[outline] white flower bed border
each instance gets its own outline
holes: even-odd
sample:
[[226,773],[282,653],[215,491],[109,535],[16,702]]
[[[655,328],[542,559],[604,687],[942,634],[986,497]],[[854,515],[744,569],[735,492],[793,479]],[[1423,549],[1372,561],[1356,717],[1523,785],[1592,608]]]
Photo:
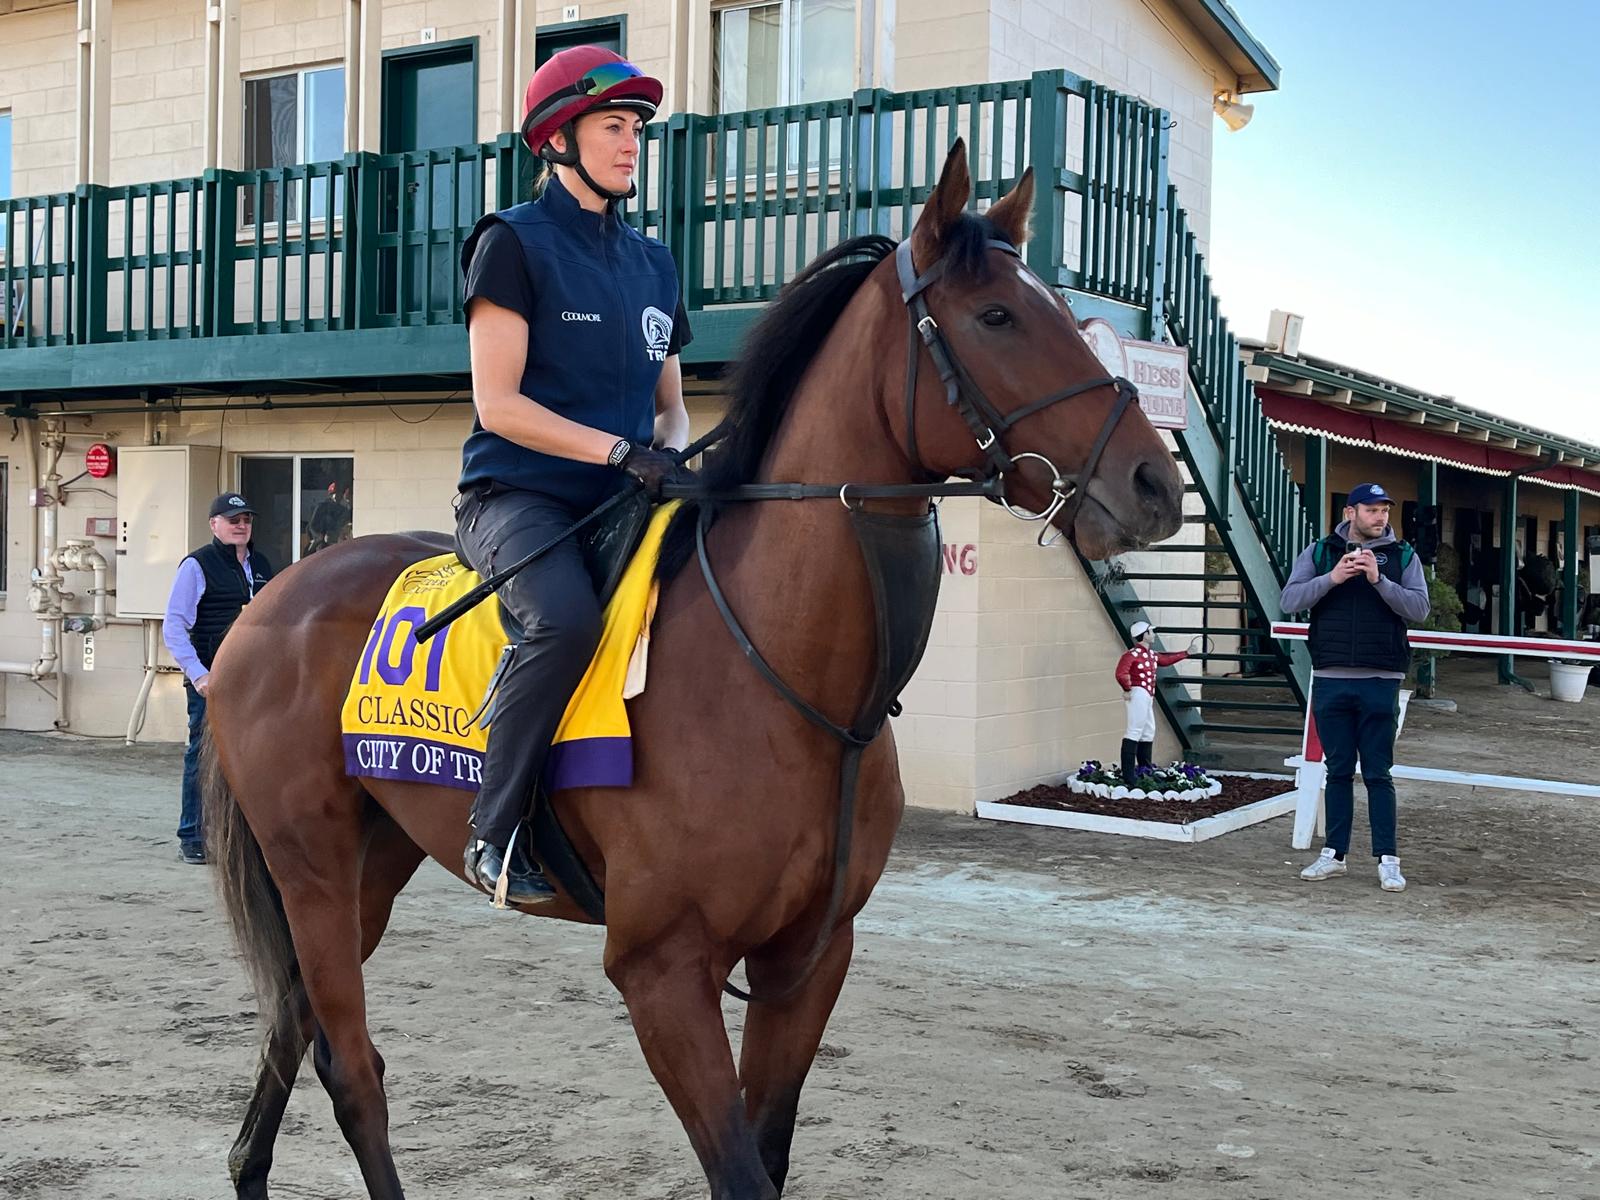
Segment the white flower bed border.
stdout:
[[[1201,842],[1294,811],[1298,795],[1297,791],[1289,790],[1282,795],[1271,797],[1213,816],[1186,823],[1157,822],[1087,813],[981,801],[977,805],[977,815],[980,819],[1081,830],[1187,843]],[[1292,787],[1294,776],[1220,770],[1206,770],[1207,775],[1262,779],[1281,780]],[[1105,785],[1085,785],[1071,788],[1076,792],[1090,791],[1105,798],[1120,798],[1114,792],[1126,790]],[[1196,789],[1202,795],[1216,794],[1207,789]],[[1189,798],[1184,793],[1172,793],[1173,797]]]

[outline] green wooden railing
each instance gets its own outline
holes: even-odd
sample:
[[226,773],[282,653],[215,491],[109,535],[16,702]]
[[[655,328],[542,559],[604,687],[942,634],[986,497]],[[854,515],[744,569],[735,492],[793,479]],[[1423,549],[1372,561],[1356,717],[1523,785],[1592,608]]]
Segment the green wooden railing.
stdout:
[[[816,254],[856,234],[908,235],[957,135],[966,138],[977,206],[997,200],[1031,164],[1038,188],[1028,264],[1049,283],[1123,303],[1190,350],[1191,379],[1246,509],[1281,579],[1312,530],[1248,380],[1168,173],[1168,118],[1163,111],[1060,70],[1022,80],[911,92],[861,91],[846,99],[717,115],[681,114],[649,127],[628,220],[669,246],[682,270],[686,308],[694,311],[767,302]],[[463,323],[458,253],[478,217],[529,196],[536,164],[515,134],[491,142],[392,155],[352,154],[338,161],[252,171],[209,170],[202,177],[0,201],[5,262],[0,272],[1,349],[167,339],[374,329]],[[1221,486],[1215,500],[1224,526],[1234,518],[1235,489]]]

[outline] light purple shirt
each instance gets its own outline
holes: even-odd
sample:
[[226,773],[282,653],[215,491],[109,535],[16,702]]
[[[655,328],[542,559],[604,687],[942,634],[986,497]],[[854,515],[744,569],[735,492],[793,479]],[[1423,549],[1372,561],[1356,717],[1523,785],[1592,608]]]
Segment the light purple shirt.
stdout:
[[[191,555],[181,562],[170,594],[163,621],[163,641],[190,682],[197,682],[210,672],[201,662],[192,642],[191,631],[196,619],[198,603],[205,590],[205,575],[198,562]],[[242,565],[247,585],[254,596],[254,578],[247,552]]]

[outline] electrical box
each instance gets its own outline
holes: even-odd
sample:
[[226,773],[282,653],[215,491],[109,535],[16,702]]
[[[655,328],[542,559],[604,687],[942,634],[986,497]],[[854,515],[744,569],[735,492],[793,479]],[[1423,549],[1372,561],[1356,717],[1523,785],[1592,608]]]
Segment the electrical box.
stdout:
[[220,451],[217,447],[196,445],[122,446],[118,453],[116,575],[116,612],[119,617],[160,619],[164,614],[178,565],[190,551],[210,540],[207,511],[219,488]]
[[1270,315],[1268,332],[1266,340],[1268,347],[1290,357],[1298,356],[1304,317],[1282,310],[1273,309]]

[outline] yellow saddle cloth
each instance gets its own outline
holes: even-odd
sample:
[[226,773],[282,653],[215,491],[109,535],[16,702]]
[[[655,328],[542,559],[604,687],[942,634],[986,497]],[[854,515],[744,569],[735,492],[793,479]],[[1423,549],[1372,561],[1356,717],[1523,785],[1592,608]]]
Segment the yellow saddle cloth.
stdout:
[[[497,596],[493,595],[419,647],[414,629],[480,583],[480,577],[451,553],[420,561],[402,573],[388,591],[355,672],[341,713],[347,775],[430,783],[477,791],[487,739],[490,684],[508,647]],[[605,612],[602,637],[595,656],[566,709],[545,767],[545,789],[631,786],[633,770],[631,735],[625,701],[643,690],[648,639],[659,587],[654,575],[662,538],[677,502],[658,507]]]

